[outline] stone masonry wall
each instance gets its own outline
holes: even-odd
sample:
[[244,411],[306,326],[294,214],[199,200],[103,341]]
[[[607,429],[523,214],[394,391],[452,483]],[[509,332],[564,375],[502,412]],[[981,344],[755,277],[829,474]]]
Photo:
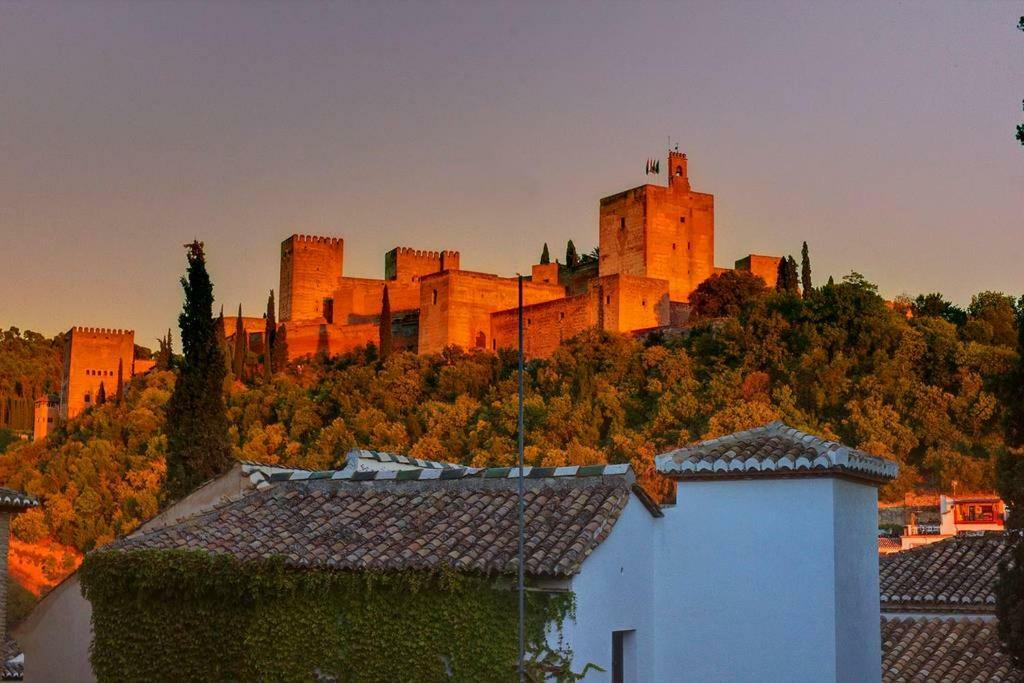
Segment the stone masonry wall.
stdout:
[[735,262],[735,269],[747,271],[762,278],[770,289],[774,289],[776,285],[778,272],[778,265],[781,260],[780,257],[751,254]]
[[108,398],[113,398],[116,393],[119,363],[122,367],[123,379],[126,383],[133,376],[134,344],[134,334],[132,330],[74,327],[67,334],[61,397],[61,418],[66,420],[75,417],[88,407],[94,404],[102,383]]
[[[420,281],[421,289],[418,348],[420,353],[437,353],[452,344],[468,349],[478,348],[489,349],[493,347],[491,337],[491,312],[517,307],[518,295],[516,278],[503,278],[495,275],[462,271],[447,271],[425,277]],[[545,302],[564,297],[566,291],[561,285],[536,283],[527,280],[524,284],[524,304]]]
[[281,243],[279,320],[283,322],[294,320],[311,320],[323,317],[323,299],[331,297],[343,273],[344,242],[341,238],[301,235],[292,235]]

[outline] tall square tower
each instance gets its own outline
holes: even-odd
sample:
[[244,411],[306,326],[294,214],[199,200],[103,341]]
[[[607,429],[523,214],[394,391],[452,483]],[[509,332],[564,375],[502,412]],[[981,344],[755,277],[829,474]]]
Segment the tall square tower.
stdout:
[[81,327],[74,327],[67,333],[60,403],[60,416],[63,421],[74,417],[98,401],[101,385],[105,395],[112,400],[118,390],[118,377],[126,384],[134,374],[134,331],[117,329]]
[[329,317],[333,306],[333,298],[343,272],[344,241],[340,238],[295,234],[281,243],[279,320],[283,322]]
[[623,274],[666,280],[669,284],[669,296],[672,301],[687,301],[691,292],[714,272],[714,195],[691,191],[686,155],[675,150],[668,153],[668,186],[644,185],[600,199],[600,276]]

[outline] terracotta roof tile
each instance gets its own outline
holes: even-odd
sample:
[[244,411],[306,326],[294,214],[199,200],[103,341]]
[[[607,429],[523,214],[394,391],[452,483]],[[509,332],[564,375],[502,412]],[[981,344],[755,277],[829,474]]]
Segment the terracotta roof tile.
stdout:
[[1017,683],[1024,682],[1024,671],[1014,668],[1009,657],[1002,651],[994,620],[955,618],[897,618],[882,620],[882,671],[884,683],[963,683],[968,682]]
[[1000,532],[988,532],[981,535],[959,535],[945,540],[880,557],[880,589],[882,610],[903,611],[910,609],[922,609],[949,612],[993,612],[995,602],[994,588],[1000,562],[1007,550],[1004,533]]
[[658,473],[679,478],[739,477],[763,475],[778,475],[838,473],[879,482],[891,480],[898,474],[898,467],[895,462],[807,434],[777,421],[760,427],[709,440],[660,455],[654,459]]
[[40,505],[37,499],[24,493],[14,490],[0,487],[0,507],[11,508],[30,508]]
[[[461,479],[419,479],[404,481],[376,477],[384,472],[371,472],[372,479],[286,479],[213,510],[167,527],[117,541],[108,549],[185,548],[232,554],[246,561],[283,555],[292,566],[361,570],[434,569],[446,565],[472,573],[514,573],[518,538],[515,471],[485,478],[486,471],[464,472]],[[608,465],[623,474],[545,477],[526,477],[526,571],[533,576],[569,576],[577,572],[585,558],[606,538],[630,497],[634,479],[630,469]]]

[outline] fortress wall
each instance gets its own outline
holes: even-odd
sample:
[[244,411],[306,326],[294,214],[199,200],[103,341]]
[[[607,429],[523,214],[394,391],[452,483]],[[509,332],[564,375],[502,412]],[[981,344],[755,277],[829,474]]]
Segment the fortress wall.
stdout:
[[735,270],[744,270],[761,277],[770,289],[774,289],[776,285],[778,272],[778,266],[781,259],[780,257],[751,254],[736,261],[735,266]]
[[415,310],[420,304],[420,287],[418,282],[406,281],[391,281],[362,278],[353,278],[341,277],[332,295],[334,302],[334,312],[333,325],[355,324],[365,322],[376,322],[367,318],[378,318],[382,310],[383,292],[384,285],[388,286],[390,307],[392,312]]
[[599,250],[600,256],[599,275],[604,276],[622,273],[642,276],[646,275],[646,235],[647,189],[655,186],[642,186],[601,199],[599,211]]
[[[502,278],[494,275],[464,271],[447,271],[421,279],[418,349],[420,353],[436,353],[453,344],[466,349],[480,348],[489,349],[493,347],[491,336],[491,312],[516,307],[518,299],[516,278]],[[562,286],[524,281],[524,304],[540,303],[564,297],[565,291]]]
[[281,243],[279,320],[283,322],[293,320],[309,320],[323,317],[323,299],[331,297],[343,272],[344,241],[338,238],[302,235],[293,235]]
[[61,418],[70,420],[95,403],[100,385],[103,384],[108,400],[116,395],[119,364],[122,368],[123,381],[127,382],[133,375],[134,347],[134,334],[133,330],[75,327],[68,332],[65,350],[65,367],[62,381],[61,404]]
[[[588,293],[524,307],[524,353],[527,358],[541,358],[550,357],[563,341],[597,325],[597,293]],[[518,349],[518,308],[495,312],[491,316],[492,344],[491,349]]]
[[656,327],[667,326],[671,320],[671,313],[668,282],[662,280],[625,275],[616,275],[600,278],[595,286],[604,298],[603,329],[616,332],[625,332]]
[[388,252],[385,256],[385,279],[409,282],[416,281],[424,276],[444,270],[459,270],[460,264],[460,252],[447,250],[439,251],[418,250],[406,247],[398,247]]

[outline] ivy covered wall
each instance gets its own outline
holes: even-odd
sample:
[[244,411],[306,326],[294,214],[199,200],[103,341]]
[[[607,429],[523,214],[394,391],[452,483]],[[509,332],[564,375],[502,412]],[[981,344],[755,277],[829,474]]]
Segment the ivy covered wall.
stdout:
[[[98,681],[336,681],[348,683],[392,681],[514,681],[517,651],[517,592],[498,586],[493,579],[446,572],[355,573],[287,570],[279,559],[254,564],[194,551],[146,551],[129,552],[106,551],[89,554],[79,571],[84,593],[92,604],[94,634],[92,665]],[[549,624],[559,627],[572,610],[572,594],[527,593],[527,647],[536,668],[563,672],[565,681],[574,678],[568,670],[569,653],[547,650],[545,634]]]

